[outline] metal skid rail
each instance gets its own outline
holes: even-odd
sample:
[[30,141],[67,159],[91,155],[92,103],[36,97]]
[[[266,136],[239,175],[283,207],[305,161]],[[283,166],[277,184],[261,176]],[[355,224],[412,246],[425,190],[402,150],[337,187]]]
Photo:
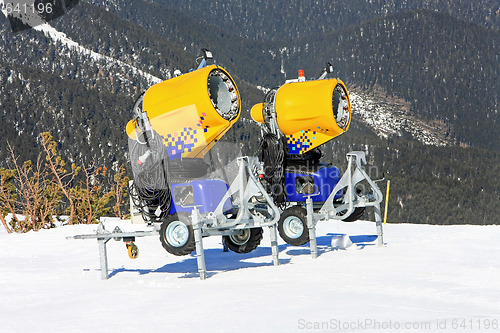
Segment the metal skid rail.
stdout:
[[157,230],[147,231],[123,232],[121,230],[118,226],[111,232],[105,229],[104,223],[100,222],[95,234],[90,234],[78,235],[67,237],[67,239],[97,239],[99,247],[99,251],[101,274],[101,279],[109,279],[108,270],[108,263],[106,243],[113,238],[116,241],[128,241],[132,242],[135,241],[135,237],[140,237],[160,235]]

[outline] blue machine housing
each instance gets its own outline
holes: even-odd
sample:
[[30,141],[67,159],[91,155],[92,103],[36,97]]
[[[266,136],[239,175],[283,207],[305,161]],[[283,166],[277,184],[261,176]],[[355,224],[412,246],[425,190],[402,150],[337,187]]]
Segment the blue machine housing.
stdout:
[[[340,180],[341,176],[339,169],[334,166],[322,163],[315,166],[292,166],[286,168],[284,178],[287,197],[287,201],[292,202],[305,202],[308,196],[311,195],[313,202],[325,202],[334,189],[337,184]],[[333,197],[336,199],[343,197],[343,191],[341,190]]]
[[[191,213],[193,209],[193,206],[197,206],[200,213],[206,213],[215,211],[229,187],[223,180],[213,179],[197,179],[189,182],[177,183],[171,183],[172,206],[171,204],[170,214],[173,214],[177,212],[184,212]],[[223,212],[231,211],[233,209],[231,198],[228,198],[223,205]]]

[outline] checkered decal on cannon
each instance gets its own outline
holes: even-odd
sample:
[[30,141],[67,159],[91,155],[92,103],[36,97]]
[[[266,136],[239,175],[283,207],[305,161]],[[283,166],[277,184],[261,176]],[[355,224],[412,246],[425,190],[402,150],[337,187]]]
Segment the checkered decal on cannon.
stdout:
[[168,153],[171,158],[180,158],[183,153],[187,152],[191,152],[192,150],[199,141],[201,135],[203,138],[203,135],[199,129],[194,129],[190,127],[184,127],[182,131],[170,134],[166,136],[161,136],[167,148]]
[[316,132],[314,132],[301,130],[300,132],[287,136],[288,150],[289,154],[302,154],[306,152],[310,146],[312,146],[314,139],[315,141],[315,136]]

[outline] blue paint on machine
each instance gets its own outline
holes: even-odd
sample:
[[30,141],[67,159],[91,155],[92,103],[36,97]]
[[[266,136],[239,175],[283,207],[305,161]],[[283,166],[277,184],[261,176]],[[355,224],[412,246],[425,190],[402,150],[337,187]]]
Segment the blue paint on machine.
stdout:
[[[191,213],[194,206],[198,207],[200,213],[206,213],[214,211],[222,200],[229,187],[225,181],[216,179],[197,179],[189,182],[177,183],[171,183],[172,203],[170,213],[183,212]],[[232,205],[231,198],[229,198],[224,202],[223,209],[224,212],[228,212],[232,210]]]
[[[339,169],[331,165],[320,163],[319,165],[311,166],[297,166],[287,167],[285,174],[285,185],[287,197],[287,201],[292,202],[305,202],[308,196],[311,195],[313,202],[325,202],[337,184],[340,180],[341,176]],[[335,199],[341,198],[343,195],[343,191],[341,190],[335,195]]]

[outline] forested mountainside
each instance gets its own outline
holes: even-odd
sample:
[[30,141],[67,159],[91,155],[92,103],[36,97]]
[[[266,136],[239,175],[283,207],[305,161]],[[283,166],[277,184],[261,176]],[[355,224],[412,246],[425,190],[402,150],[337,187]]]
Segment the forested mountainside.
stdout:
[[500,152],[468,147],[424,145],[415,141],[409,133],[405,133],[400,137],[376,138],[365,125],[355,122],[348,133],[323,148],[324,155],[329,156],[343,171],[346,165],[345,154],[352,150],[366,151],[368,161],[368,172],[373,179],[385,179],[378,184],[385,195],[387,180],[391,180],[388,216],[390,221],[439,224],[497,224],[500,211],[498,200],[500,193],[500,182],[498,178],[500,171]]
[[[132,2],[119,0],[112,3],[105,1],[95,1],[97,5],[92,5],[82,2],[81,7],[73,11],[72,15],[57,22],[54,26],[64,31],[72,38],[80,40],[85,45],[93,50],[120,57],[125,54],[129,55],[128,43],[133,43],[137,39],[142,46],[141,37],[142,31],[146,30],[163,41],[167,41],[176,46],[167,48],[154,55],[153,63],[158,67],[165,67],[164,61],[171,62],[184,72],[195,67],[192,58],[186,57],[186,51],[197,56],[201,48],[207,48],[213,51],[218,62],[238,77],[254,85],[260,84],[264,79],[271,80],[276,84],[281,83],[283,78],[280,72],[280,60],[273,57],[270,51],[275,48],[274,44],[261,41],[252,41],[238,36],[232,31],[228,31],[208,24],[194,17],[175,9],[144,0],[140,0]],[[126,39],[115,31],[124,31],[124,25],[120,26],[115,22],[121,22],[132,27],[133,31],[138,27],[142,28],[140,34],[126,34]],[[136,50],[140,53],[151,53],[156,47],[149,42],[147,48]],[[96,28],[89,31],[84,27],[95,24]]]
[[[58,142],[62,153],[69,161],[94,160],[104,165],[127,162],[127,141],[124,128],[131,116],[131,106],[139,93],[158,81],[169,78],[175,68],[185,72],[197,66],[195,59],[203,47],[211,49],[218,63],[228,69],[239,86],[243,101],[243,115],[225,139],[241,142],[245,153],[256,154],[259,144],[258,129],[249,118],[249,107],[263,99],[264,93],[257,86],[274,87],[295,76],[299,68],[305,69],[307,78],[317,76],[327,60],[336,66],[333,76],[340,77],[357,96],[370,102],[354,105],[351,130],[324,147],[325,158],[333,161],[342,169],[345,164],[345,154],[352,149],[367,151],[371,168],[392,181],[389,220],[429,223],[495,223],[500,209],[496,203],[500,184],[496,176],[500,172],[498,104],[499,41],[498,2],[482,0],[471,4],[465,1],[353,1],[341,4],[335,1],[248,1],[218,1],[207,3],[199,1],[115,1],[83,0],[67,14],[51,22],[48,26],[13,34],[5,17],[0,14],[0,111],[2,122],[0,129],[0,167],[6,166],[8,161],[7,140],[13,145],[22,160],[33,159],[39,150],[37,133],[50,131]],[[372,121],[381,111],[393,115],[386,120],[405,123],[392,132]],[[418,135],[425,127],[430,134]],[[429,135],[438,139],[421,140]],[[372,107],[373,103],[389,106]]]
[[500,150],[500,140],[495,139],[500,131],[499,97],[500,93],[500,31],[487,29],[460,21],[450,15],[437,13],[426,10],[419,10],[386,17],[365,23],[349,29],[324,35],[311,36],[303,39],[292,48],[285,51],[285,71],[289,72],[299,64],[310,73],[316,73],[326,59],[333,59],[340,77],[365,89],[380,89],[388,96],[397,96],[411,103],[410,111],[420,118],[433,122],[439,127],[446,129],[450,138],[462,144],[477,146]]
[[[287,42],[257,42],[237,37],[230,32],[226,32],[218,26],[208,26],[196,17],[189,17],[175,9],[140,1],[127,5],[118,1],[114,9],[108,7],[106,12],[82,3],[84,9],[77,12],[57,26],[95,51],[112,56],[123,53],[129,58],[128,39],[120,39],[116,33],[116,24],[110,24],[116,15],[139,25],[176,45],[183,45],[194,54],[204,45],[214,50],[225,50],[217,53],[217,61],[241,78],[252,85],[276,86],[283,82],[287,74],[293,77],[299,67],[305,69],[309,76],[317,76],[325,61],[332,61],[336,66],[336,73],[347,82],[365,89],[381,89],[389,96],[395,96],[403,98],[411,103],[410,111],[447,132],[450,139],[462,144],[498,149],[500,144],[498,140],[494,140],[494,134],[500,131],[498,119],[498,84],[500,31],[466,23],[450,15],[427,10],[409,11],[373,20],[326,34],[318,34]],[[171,59],[166,51],[149,61],[159,67],[166,67],[159,58],[165,57]],[[100,22],[98,32],[89,32],[81,26],[88,26],[92,22]],[[117,49],[109,45],[121,45]]]
[[[259,40],[280,40],[307,36],[312,34],[325,33],[335,30],[341,30],[347,27],[357,25],[375,18],[411,10],[426,9],[448,14],[465,21],[489,28],[500,29],[500,6],[497,0],[479,0],[475,1],[463,0],[436,0],[432,1],[424,0],[362,0],[340,1],[316,0],[265,1],[261,0],[222,0],[206,2],[202,0],[186,1],[164,0],[153,0],[153,2],[181,10],[185,13],[209,24],[237,34],[242,37]],[[114,1],[121,9],[125,6],[123,2]],[[97,3],[101,1],[93,0]]]

